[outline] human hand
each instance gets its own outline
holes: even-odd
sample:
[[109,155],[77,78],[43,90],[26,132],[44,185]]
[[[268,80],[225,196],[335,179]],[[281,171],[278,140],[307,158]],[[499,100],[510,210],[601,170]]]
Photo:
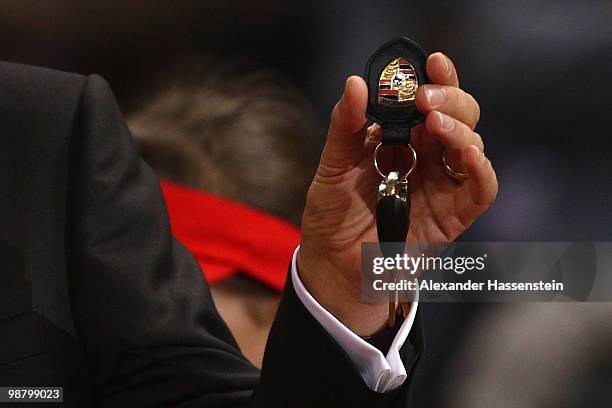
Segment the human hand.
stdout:
[[[378,186],[382,180],[372,164],[372,154],[381,137],[381,128],[377,125],[367,127],[366,113],[368,89],[365,80],[353,75],[347,79],[343,96],[333,110],[327,139],[316,174],[310,187],[302,220],[302,238],[298,259],[298,269],[301,280],[318,302],[350,329],[362,336],[370,335],[382,327],[388,318],[388,304],[366,303],[360,300],[361,242],[377,242],[375,214]],[[479,106],[473,97],[459,88],[458,76],[453,63],[441,53],[429,55],[426,68],[432,83],[418,87],[416,98],[417,108],[427,115],[425,122],[412,128],[411,142],[418,155],[418,165],[409,178],[411,195],[410,226],[407,238],[409,242],[450,242],[463,232],[494,202],[498,189],[498,182],[490,161],[483,155],[484,147],[482,139],[474,130],[480,115]],[[440,162],[445,149],[448,163],[455,171],[468,173],[469,177],[466,181],[458,182],[447,175]]]

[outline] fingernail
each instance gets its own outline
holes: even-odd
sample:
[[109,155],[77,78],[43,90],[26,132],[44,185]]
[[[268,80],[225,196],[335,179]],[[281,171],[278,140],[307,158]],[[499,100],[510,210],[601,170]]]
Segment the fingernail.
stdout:
[[446,115],[442,113],[438,112],[438,115],[440,123],[441,129],[446,132],[449,132],[453,130],[455,126],[455,123],[453,119],[447,115]]
[[474,153],[477,157],[477,162],[480,164],[484,163],[485,159],[484,153],[475,145],[470,145],[470,148]]
[[435,108],[442,104],[444,102],[445,96],[444,92],[441,88],[434,86],[427,86],[425,90],[426,96],[430,107]]
[[448,75],[452,74],[451,73],[451,64],[449,58],[444,55],[444,61],[447,74]]
[[482,164],[485,162],[486,156],[485,157],[484,152],[480,152],[479,155],[479,163]]
[[349,86],[351,79],[350,75],[346,80],[345,83],[343,91],[343,95],[345,94],[350,85]]

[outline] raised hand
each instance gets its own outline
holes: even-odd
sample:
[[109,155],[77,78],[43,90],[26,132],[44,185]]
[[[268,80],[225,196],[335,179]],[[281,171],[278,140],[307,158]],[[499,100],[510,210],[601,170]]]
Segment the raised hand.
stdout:
[[[343,96],[333,110],[326,143],[317,172],[309,190],[302,222],[302,240],[298,260],[298,270],[303,283],[319,303],[357,334],[368,335],[379,329],[387,319],[387,304],[368,304],[360,301],[360,258],[361,242],[377,242],[375,215],[377,189],[382,179],[372,165],[372,154],[381,137],[380,129],[376,124],[368,128],[365,114],[367,102],[367,86],[362,78],[353,75],[347,79]],[[420,86],[416,96],[416,103],[419,110],[427,115],[426,122],[412,129],[412,143],[418,154],[418,166],[410,176],[411,202],[409,241],[428,242],[450,242],[469,227],[494,201],[498,190],[497,178],[490,162],[484,155],[484,144],[479,134],[474,131],[480,115],[479,106],[473,97],[459,88],[458,77],[452,61],[440,53],[434,53],[427,59],[427,72],[433,84]],[[456,171],[469,174],[468,180],[459,182],[448,175],[440,162],[445,149],[448,165]]]

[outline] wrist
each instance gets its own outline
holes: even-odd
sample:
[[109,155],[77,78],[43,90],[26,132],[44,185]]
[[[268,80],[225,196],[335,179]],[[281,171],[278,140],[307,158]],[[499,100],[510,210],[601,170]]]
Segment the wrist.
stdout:
[[387,302],[377,303],[365,302],[361,300],[360,291],[360,277],[358,271],[340,271],[328,259],[302,244],[297,255],[297,272],[305,288],[316,301],[348,328],[356,334],[363,337],[371,335],[381,330],[386,324],[388,317],[388,306]]

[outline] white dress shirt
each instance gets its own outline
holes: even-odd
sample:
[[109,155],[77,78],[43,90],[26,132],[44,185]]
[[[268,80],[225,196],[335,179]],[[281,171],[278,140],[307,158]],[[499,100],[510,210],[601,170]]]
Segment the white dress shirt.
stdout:
[[298,276],[297,267],[297,259],[299,245],[293,253],[291,273],[294,289],[299,299],[318,322],[326,329],[349,356],[358,369],[367,386],[374,391],[382,393],[389,391],[399,386],[405,381],[407,374],[399,354],[399,350],[405,342],[412,327],[418,306],[418,291],[407,316],[397,333],[386,356],[379,350],[361,338],[350,330],[319,304],[306,289]]

